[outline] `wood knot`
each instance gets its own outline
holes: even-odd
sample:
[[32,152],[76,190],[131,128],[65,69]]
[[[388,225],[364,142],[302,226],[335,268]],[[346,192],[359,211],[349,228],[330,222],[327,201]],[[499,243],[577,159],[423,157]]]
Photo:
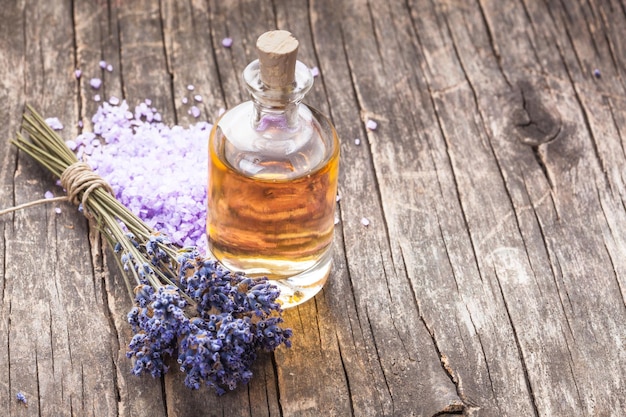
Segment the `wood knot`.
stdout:
[[512,117],[512,122],[519,139],[523,144],[535,147],[553,141],[561,131],[562,127],[562,123],[560,115],[554,106],[547,99],[542,99],[541,95],[531,83],[527,81],[523,81],[518,84],[520,89],[522,101],[522,107],[515,110]]

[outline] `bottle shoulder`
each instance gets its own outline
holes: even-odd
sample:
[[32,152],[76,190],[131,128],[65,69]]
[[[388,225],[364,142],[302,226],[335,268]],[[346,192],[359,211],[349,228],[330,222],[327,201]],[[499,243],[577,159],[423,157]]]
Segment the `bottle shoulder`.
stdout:
[[319,114],[304,104],[300,104],[297,110],[298,121],[294,127],[289,127],[284,116],[278,112],[263,114],[255,124],[254,115],[254,103],[250,100],[232,108],[221,117],[211,135],[210,151],[219,159],[236,171],[251,177],[271,179],[291,179],[307,175],[323,166],[338,150],[336,135],[332,126],[327,129],[325,120],[319,121]]

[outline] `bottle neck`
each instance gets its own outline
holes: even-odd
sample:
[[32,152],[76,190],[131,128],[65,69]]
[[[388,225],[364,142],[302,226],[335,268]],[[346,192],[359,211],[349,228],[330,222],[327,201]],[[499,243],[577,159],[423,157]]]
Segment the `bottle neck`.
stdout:
[[295,102],[283,101],[272,101],[253,95],[252,97],[254,113],[252,122],[256,131],[264,131],[271,128],[283,130],[296,130],[299,124],[298,111],[300,101]]
[[308,67],[298,61],[296,63],[294,84],[285,88],[272,88],[264,84],[261,80],[258,59],[247,66],[243,73],[243,79],[252,97],[254,111],[252,123],[256,131],[264,131],[270,128],[275,129],[296,130],[299,124],[298,109],[302,100],[313,84],[313,77]]

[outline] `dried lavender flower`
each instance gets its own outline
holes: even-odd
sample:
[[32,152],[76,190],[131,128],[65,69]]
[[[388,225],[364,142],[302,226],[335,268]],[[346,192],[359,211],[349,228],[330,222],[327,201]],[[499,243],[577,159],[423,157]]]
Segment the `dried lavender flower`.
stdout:
[[[127,317],[135,334],[129,344],[127,356],[133,359],[133,374],[148,373],[157,378],[169,370],[163,361],[168,355],[177,357],[182,371],[186,373],[185,384],[194,390],[205,384],[221,394],[249,381],[252,376],[250,368],[259,349],[271,351],[282,345],[291,346],[291,329],[282,329],[281,307],[278,303],[279,290],[265,278],[253,279],[224,269],[217,262],[203,259],[195,248],[182,248],[172,243],[166,236],[155,231],[111,195],[112,190],[97,177],[87,184],[81,179],[75,184],[65,174],[79,168],[82,174],[90,174],[90,167],[78,161],[77,157],[35,111],[28,107],[30,113],[24,116],[23,130],[29,134],[30,140],[25,139],[19,132],[14,144],[46,167],[61,180],[69,195],[80,197],[72,200],[86,215],[91,216],[118,256],[135,305]],[[99,126],[97,131],[104,139],[116,126]],[[81,143],[92,143],[96,133],[82,133]],[[138,114],[145,118],[154,110],[142,105]],[[133,125],[133,121],[122,117],[123,122]],[[127,110],[122,108],[119,112],[124,116]],[[90,189],[97,182],[98,188]]]
[[27,404],[27,400],[25,395],[20,391],[21,392],[17,392],[16,396],[16,400],[19,402],[24,403],[22,404]]

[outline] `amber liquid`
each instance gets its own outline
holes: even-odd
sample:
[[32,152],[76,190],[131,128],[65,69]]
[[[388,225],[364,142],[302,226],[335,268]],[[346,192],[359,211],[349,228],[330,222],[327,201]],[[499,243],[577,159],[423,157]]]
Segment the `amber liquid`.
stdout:
[[209,167],[209,211],[207,228],[211,253],[228,268],[245,272],[249,275],[263,275],[273,279],[284,279],[315,267],[329,250],[333,237],[339,155],[338,147],[322,165],[299,177],[288,178],[280,172],[289,172],[291,162],[273,161],[271,167],[257,176],[244,175],[225,162],[223,146],[210,150]]

